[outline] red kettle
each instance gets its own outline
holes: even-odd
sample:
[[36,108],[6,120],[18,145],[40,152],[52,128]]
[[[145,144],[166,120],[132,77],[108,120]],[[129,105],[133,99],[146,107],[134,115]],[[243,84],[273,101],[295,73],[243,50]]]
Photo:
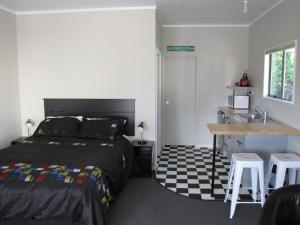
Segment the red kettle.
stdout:
[[240,86],[243,87],[248,87],[249,86],[249,82],[247,73],[244,73],[242,79],[240,81]]

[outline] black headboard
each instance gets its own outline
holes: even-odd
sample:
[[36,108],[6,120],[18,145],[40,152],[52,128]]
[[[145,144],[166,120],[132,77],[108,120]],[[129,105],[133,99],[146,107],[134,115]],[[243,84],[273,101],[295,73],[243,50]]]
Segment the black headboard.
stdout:
[[95,117],[116,116],[125,117],[127,120],[127,125],[125,129],[124,134],[131,136],[135,136],[135,99],[44,99],[44,103],[45,117],[50,116],[68,116],[75,115],[73,116]]

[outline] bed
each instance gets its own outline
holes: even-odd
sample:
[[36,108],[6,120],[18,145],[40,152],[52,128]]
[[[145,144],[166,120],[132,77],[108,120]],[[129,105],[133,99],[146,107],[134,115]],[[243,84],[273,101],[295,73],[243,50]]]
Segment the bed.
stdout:
[[[32,137],[26,139],[22,142],[0,151],[0,224],[5,224],[15,220],[19,224],[28,224],[32,221],[36,224],[45,224],[51,221],[58,221],[64,224],[105,225],[106,211],[118,194],[126,185],[131,174],[133,162],[133,153],[131,144],[123,135],[133,136],[135,120],[134,114],[134,100],[128,99],[99,100],[95,99],[44,99],[45,119],[39,126]],[[81,120],[74,116],[83,116]],[[75,135],[74,127],[78,128]],[[71,127],[71,131],[64,128]],[[98,129],[96,134],[93,129]]]

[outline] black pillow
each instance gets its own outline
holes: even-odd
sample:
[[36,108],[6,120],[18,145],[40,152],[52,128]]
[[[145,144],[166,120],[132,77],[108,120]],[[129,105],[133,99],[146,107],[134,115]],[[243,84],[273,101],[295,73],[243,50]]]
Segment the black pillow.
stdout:
[[121,132],[121,128],[119,124],[115,122],[112,118],[102,118],[92,119],[84,118],[81,124],[80,130],[79,132],[79,136],[85,138],[103,139],[114,140],[117,135]]
[[37,129],[34,134],[34,136],[45,136],[66,137],[76,137],[80,126],[80,122],[78,119],[70,117],[66,117],[62,118],[47,118],[39,124],[39,125]]
[[115,117],[110,117],[114,123],[116,123],[119,127],[119,131],[117,135],[115,136],[122,137],[125,131],[125,129],[127,125],[127,119],[123,117],[117,117],[113,116]]

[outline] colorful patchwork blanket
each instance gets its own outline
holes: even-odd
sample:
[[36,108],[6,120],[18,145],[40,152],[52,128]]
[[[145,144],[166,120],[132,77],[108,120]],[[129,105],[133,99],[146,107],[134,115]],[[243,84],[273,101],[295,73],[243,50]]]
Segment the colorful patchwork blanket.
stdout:
[[41,167],[33,166],[32,164],[20,163],[10,163],[7,165],[0,165],[0,183],[6,181],[12,182],[13,181],[26,182],[24,183],[34,182],[37,184],[41,184],[45,182],[60,182],[71,185],[71,184],[78,185],[84,185],[89,182],[95,184],[98,196],[100,196],[100,200],[103,205],[108,206],[112,198],[109,191],[109,187],[107,179],[100,168],[92,166],[81,166],[77,168],[68,168],[67,166],[59,165],[44,165]]

